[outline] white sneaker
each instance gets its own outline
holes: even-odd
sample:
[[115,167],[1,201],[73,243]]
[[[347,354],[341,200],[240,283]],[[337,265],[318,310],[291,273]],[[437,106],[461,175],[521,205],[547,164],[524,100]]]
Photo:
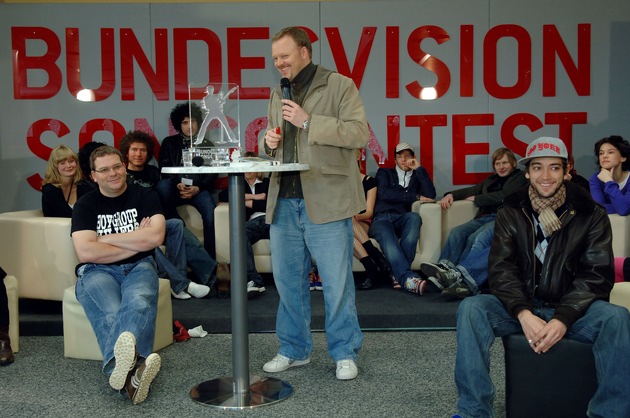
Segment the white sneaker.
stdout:
[[358,374],[358,369],[355,362],[350,359],[345,360],[341,360],[336,362],[337,367],[336,368],[336,375],[337,379],[342,380],[350,380],[356,378]]
[[184,300],[189,299],[192,297],[186,291],[182,291],[178,293],[176,293],[171,289],[171,295],[177,299],[181,299]]
[[277,354],[273,359],[268,362],[264,364],[263,369],[265,372],[269,372],[271,373],[284,371],[292,367],[300,366],[308,364],[310,362],[310,358],[302,360],[297,360],[291,359],[280,354]]
[[257,284],[252,280],[247,283],[247,293],[249,294],[250,292],[255,293],[261,293],[266,291],[266,287]]
[[187,291],[190,295],[196,298],[202,298],[206,296],[210,291],[210,287],[203,285],[198,284],[194,282],[190,282],[189,287],[188,285]]
[[112,388],[116,390],[119,390],[123,388],[127,379],[128,375],[135,367],[137,357],[136,350],[136,341],[135,336],[131,332],[125,331],[120,334],[115,344],[114,350],[115,366],[109,378],[109,383]]

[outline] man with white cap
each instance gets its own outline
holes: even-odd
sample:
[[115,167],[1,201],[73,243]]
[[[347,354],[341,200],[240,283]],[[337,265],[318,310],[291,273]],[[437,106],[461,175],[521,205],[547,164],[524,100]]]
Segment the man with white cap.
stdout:
[[415,155],[413,146],[407,143],[399,143],[395,150],[396,168],[379,168],[375,176],[377,183],[377,197],[372,224],[369,230],[369,235],[376,239],[392,268],[393,274],[397,280],[394,284],[395,289],[402,287],[407,291],[420,295],[424,293],[427,282],[421,279],[418,273],[411,270],[411,264],[415,256],[422,222],[420,215],[411,211],[412,204],[417,201],[426,202],[433,202],[436,195],[436,190],[425,168],[420,165]]
[[467,298],[460,305],[457,315],[457,351],[455,369],[455,381],[459,396],[457,417],[492,416],[495,391],[489,373],[489,352],[495,338],[523,332],[533,352],[543,355],[564,337],[593,344],[599,386],[589,405],[589,416],[614,417],[630,417],[630,387],[627,382],[630,370],[630,315],[627,309],[607,303],[614,279],[611,242],[612,232],[606,211],[592,200],[586,191],[570,182],[563,181],[567,168],[568,153],[565,144],[558,138],[540,137],[527,147],[526,156],[518,162],[525,166],[528,185],[506,197],[496,216],[495,231],[489,258],[489,283],[492,294]]

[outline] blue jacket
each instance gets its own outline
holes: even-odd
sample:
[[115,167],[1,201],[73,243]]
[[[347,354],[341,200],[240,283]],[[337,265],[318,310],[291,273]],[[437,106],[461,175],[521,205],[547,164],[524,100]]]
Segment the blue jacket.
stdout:
[[402,214],[410,211],[413,203],[418,200],[420,196],[431,198],[435,198],[436,192],[434,185],[425,168],[421,166],[414,170],[407,188],[403,188],[399,183],[398,175],[395,168],[379,168],[375,177],[378,184],[377,197],[374,213],[375,219],[379,214],[386,213],[393,213]]

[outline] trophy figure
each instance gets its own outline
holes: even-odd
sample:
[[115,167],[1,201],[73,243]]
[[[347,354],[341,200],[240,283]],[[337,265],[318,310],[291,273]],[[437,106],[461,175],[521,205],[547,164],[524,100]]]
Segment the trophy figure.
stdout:
[[237,88],[236,86],[231,89],[225,94],[220,90],[217,94],[214,94],[214,87],[209,84],[206,88],[206,94],[201,101],[201,107],[205,114],[204,119],[199,130],[197,138],[193,145],[199,145],[204,139],[206,131],[212,121],[217,120],[220,124],[228,138],[228,141],[223,140],[223,135],[221,135],[221,139],[214,143],[219,144],[234,143],[238,144],[239,142],[229,125],[229,123],[223,111],[224,104],[226,103],[226,98]]

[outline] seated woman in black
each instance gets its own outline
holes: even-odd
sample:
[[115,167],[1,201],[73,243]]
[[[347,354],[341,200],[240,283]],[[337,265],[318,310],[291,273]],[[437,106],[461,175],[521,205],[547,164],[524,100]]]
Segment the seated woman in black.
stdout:
[[42,210],[45,217],[72,217],[72,208],[80,196],[91,189],[82,181],[83,176],[78,163],[78,158],[72,149],[64,145],[60,145],[52,150],[48,162],[42,188]]

